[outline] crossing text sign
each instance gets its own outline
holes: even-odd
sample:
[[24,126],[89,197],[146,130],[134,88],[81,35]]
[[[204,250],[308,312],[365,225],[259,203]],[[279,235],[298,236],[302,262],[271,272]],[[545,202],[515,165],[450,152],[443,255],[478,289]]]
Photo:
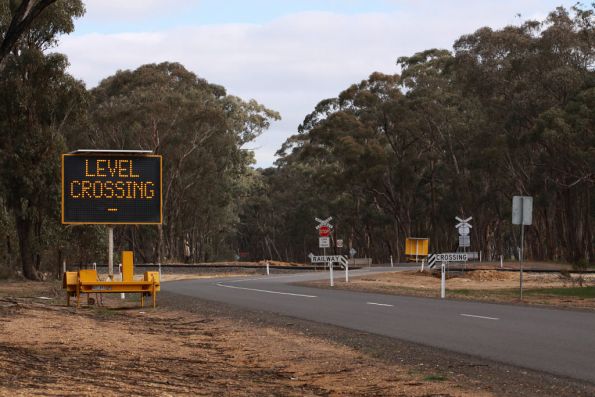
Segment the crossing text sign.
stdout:
[[464,262],[468,261],[468,254],[466,253],[443,253],[439,254],[435,254],[435,261],[440,262]]
[[108,153],[98,154],[66,154],[62,156],[62,223],[67,224],[160,224],[162,220],[162,207],[161,184],[162,158],[158,155],[125,155]]

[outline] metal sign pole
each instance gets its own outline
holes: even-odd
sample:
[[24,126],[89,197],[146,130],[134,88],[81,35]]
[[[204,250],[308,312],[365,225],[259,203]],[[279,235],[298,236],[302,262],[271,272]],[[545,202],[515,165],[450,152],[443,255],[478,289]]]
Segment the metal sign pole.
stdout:
[[520,286],[520,299],[523,300],[523,270],[524,248],[524,225],[532,225],[532,216],[533,198],[530,196],[513,196],[512,207],[512,225],[521,225],[521,238],[520,247],[518,247],[519,254]]
[[521,243],[519,259],[520,259],[520,299],[523,300],[523,259],[524,251],[523,253],[524,239],[524,212],[523,214],[524,206],[523,200],[522,198],[521,205]]
[[113,241],[113,227],[108,227],[108,276],[110,280],[114,280],[113,265],[113,248],[114,250]]
[[444,299],[445,297],[445,276],[446,266],[446,262],[442,262],[441,269],[441,298]]

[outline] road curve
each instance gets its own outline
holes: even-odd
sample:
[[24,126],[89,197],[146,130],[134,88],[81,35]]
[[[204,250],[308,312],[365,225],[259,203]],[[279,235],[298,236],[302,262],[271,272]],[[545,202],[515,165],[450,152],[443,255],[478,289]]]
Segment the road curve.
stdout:
[[[165,291],[260,310],[336,325],[454,351],[514,365],[595,383],[595,313],[522,306],[398,296],[296,286],[289,283],[328,278],[328,273],[319,272],[287,275],[255,276],[239,278],[203,279],[166,282],[162,287]],[[369,268],[350,272],[350,276],[398,270],[394,268]],[[343,272],[335,271],[335,277],[343,277]]]

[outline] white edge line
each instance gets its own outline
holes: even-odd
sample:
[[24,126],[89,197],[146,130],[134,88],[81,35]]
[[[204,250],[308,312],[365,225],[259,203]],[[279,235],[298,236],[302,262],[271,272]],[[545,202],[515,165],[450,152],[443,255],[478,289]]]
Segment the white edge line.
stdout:
[[230,288],[234,289],[247,290],[251,291],[267,293],[274,294],[285,295],[301,297],[310,298],[317,298],[317,296],[301,294],[290,293],[284,292],[273,291],[258,289],[248,288],[229,285],[221,284],[222,283],[218,283],[215,285],[222,287]]
[[367,302],[367,304],[372,305],[383,306],[388,307],[392,307],[395,305],[387,304],[371,302]]
[[492,320],[499,320],[499,318],[483,316],[467,314],[460,314],[461,316],[477,318]]
[[302,274],[288,274],[284,275],[266,276],[254,278],[244,278],[240,279],[226,280],[228,282],[233,282],[235,283],[240,282],[253,281],[268,280],[281,278],[294,277],[302,277],[307,276],[312,274],[309,273],[306,273]]

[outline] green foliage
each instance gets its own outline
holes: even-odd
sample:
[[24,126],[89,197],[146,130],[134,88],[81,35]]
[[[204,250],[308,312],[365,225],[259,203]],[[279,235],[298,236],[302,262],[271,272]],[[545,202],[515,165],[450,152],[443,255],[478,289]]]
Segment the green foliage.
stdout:
[[[62,54],[45,54],[44,50],[54,45],[59,34],[70,32],[73,28],[72,18],[80,16],[84,9],[80,1],[63,1],[49,7],[32,23],[32,28],[23,35],[11,55],[5,61],[0,76],[0,92],[7,94],[0,97],[0,132],[2,136],[0,143],[0,191],[4,208],[13,217],[24,276],[31,279],[38,279],[42,253],[53,245],[54,239],[60,232],[58,223],[59,197],[59,155],[64,151],[65,145],[62,133],[67,123],[75,121],[83,109],[81,105],[86,95],[84,86],[66,73],[67,61]],[[5,5],[0,10],[2,14],[0,28],[6,29],[5,22],[10,18],[5,14],[12,10]],[[7,236],[7,245],[10,245],[10,236]]]
[[232,254],[229,241],[235,232],[239,207],[238,197],[244,196],[250,181],[249,166],[253,160],[251,153],[241,148],[269,127],[270,120],[279,118],[278,114],[253,101],[246,102],[236,97],[227,95],[223,87],[209,83],[193,74],[177,63],[162,63],[142,66],[134,71],[121,71],[101,82],[91,93],[89,121],[69,135],[69,144],[71,148],[149,149],[163,155],[163,200],[164,222],[158,233],[152,228],[127,227],[117,229],[117,249],[128,247],[135,250],[143,261],[174,261],[183,259],[185,244],[190,246],[190,260],[203,260],[220,257],[230,258]]
[[449,379],[445,376],[440,374],[433,374],[424,377],[424,381],[445,381]]
[[[116,228],[116,250],[133,249],[141,262],[228,259],[238,250],[249,251],[253,258],[304,260],[317,244],[312,218],[334,216],[334,236],[374,260],[402,260],[405,237],[431,237],[431,251],[453,250],[457,244],[453,226],[454,215],[473,215],[472,243],[486,257],[515,254],[518,237],[509,220],[511,196],[518,194],[535,196],[534,225],[527,229],[527,254],[534,259],[564,260],[585,266],[594,260],[595,79],[593,9],[577,6],[569,10],[557,8],[543,22],[532,21],[498,30],[483,28],[454,42],[454,51],[432,49],[398,59],[400,75],[372,73],[369,78],[320,103],[305,118],[297,133],[282,145],[275,168],[252,170],[253,153],[242,148],[266,130],[279,115],[253,100],[246,101],[227,94],[224,87],[210,83],[176,63],[151,64],[113,74],[91,90],[65,72],[68,62],[63,55],[48,52],[60,35],[74,30],[73,20],[85,12],[80,0],[64,0],[53,3],[35,18],[0,65],[0,236],[2,268],[12,270],[15,255],[19,257],[26,277],[36,278],[44,264],[100,262],[105,256],[105,229],[101,227],[62,227],[59,223],[59,154],[77,148],[150,149],[164,156],[164,223],[161,227],[133,226]],[[0,0],[0,39],[4,39],[19,2]]]
[[[558,7],[542,22],[532,21],[498,30],[483,28],[454,42],[454,52],[432,49],[398,59],[401,75],[371,74],[369,78],[318,104],[293,136],[281,147],[277,168],[261,171],[268,200],[250,208],[240,235],[269,239],[280,254],[268,253],[256,240],[243,242],[249,250],[277,258],[298,259],[317,246],[313,229],[313,216],[333,216],[337,227],[334,234],[365,255],[387,262],[390,254],[400,261],[406,237],[429,237],[434,252],[455,250],[458,242],[453,228],[454,216],[473,216],[472,245],[488,258],[515,255],[518,238],[509,220],[512,195],[535,196],[534,225],[527,229],[527,254],[535,259],[594,262],[594,215],[593,209],[595,176],[594,89],[593,10],[576,7],[569,11]],[[273,211],[276,219],[266,216]]]
[[533,289],[529,289],[525,291],[528,295],[551,295],[565,297],[574,297],[586,299],[595,299],[595,286],[585,287],[561,288],[553,288]]

